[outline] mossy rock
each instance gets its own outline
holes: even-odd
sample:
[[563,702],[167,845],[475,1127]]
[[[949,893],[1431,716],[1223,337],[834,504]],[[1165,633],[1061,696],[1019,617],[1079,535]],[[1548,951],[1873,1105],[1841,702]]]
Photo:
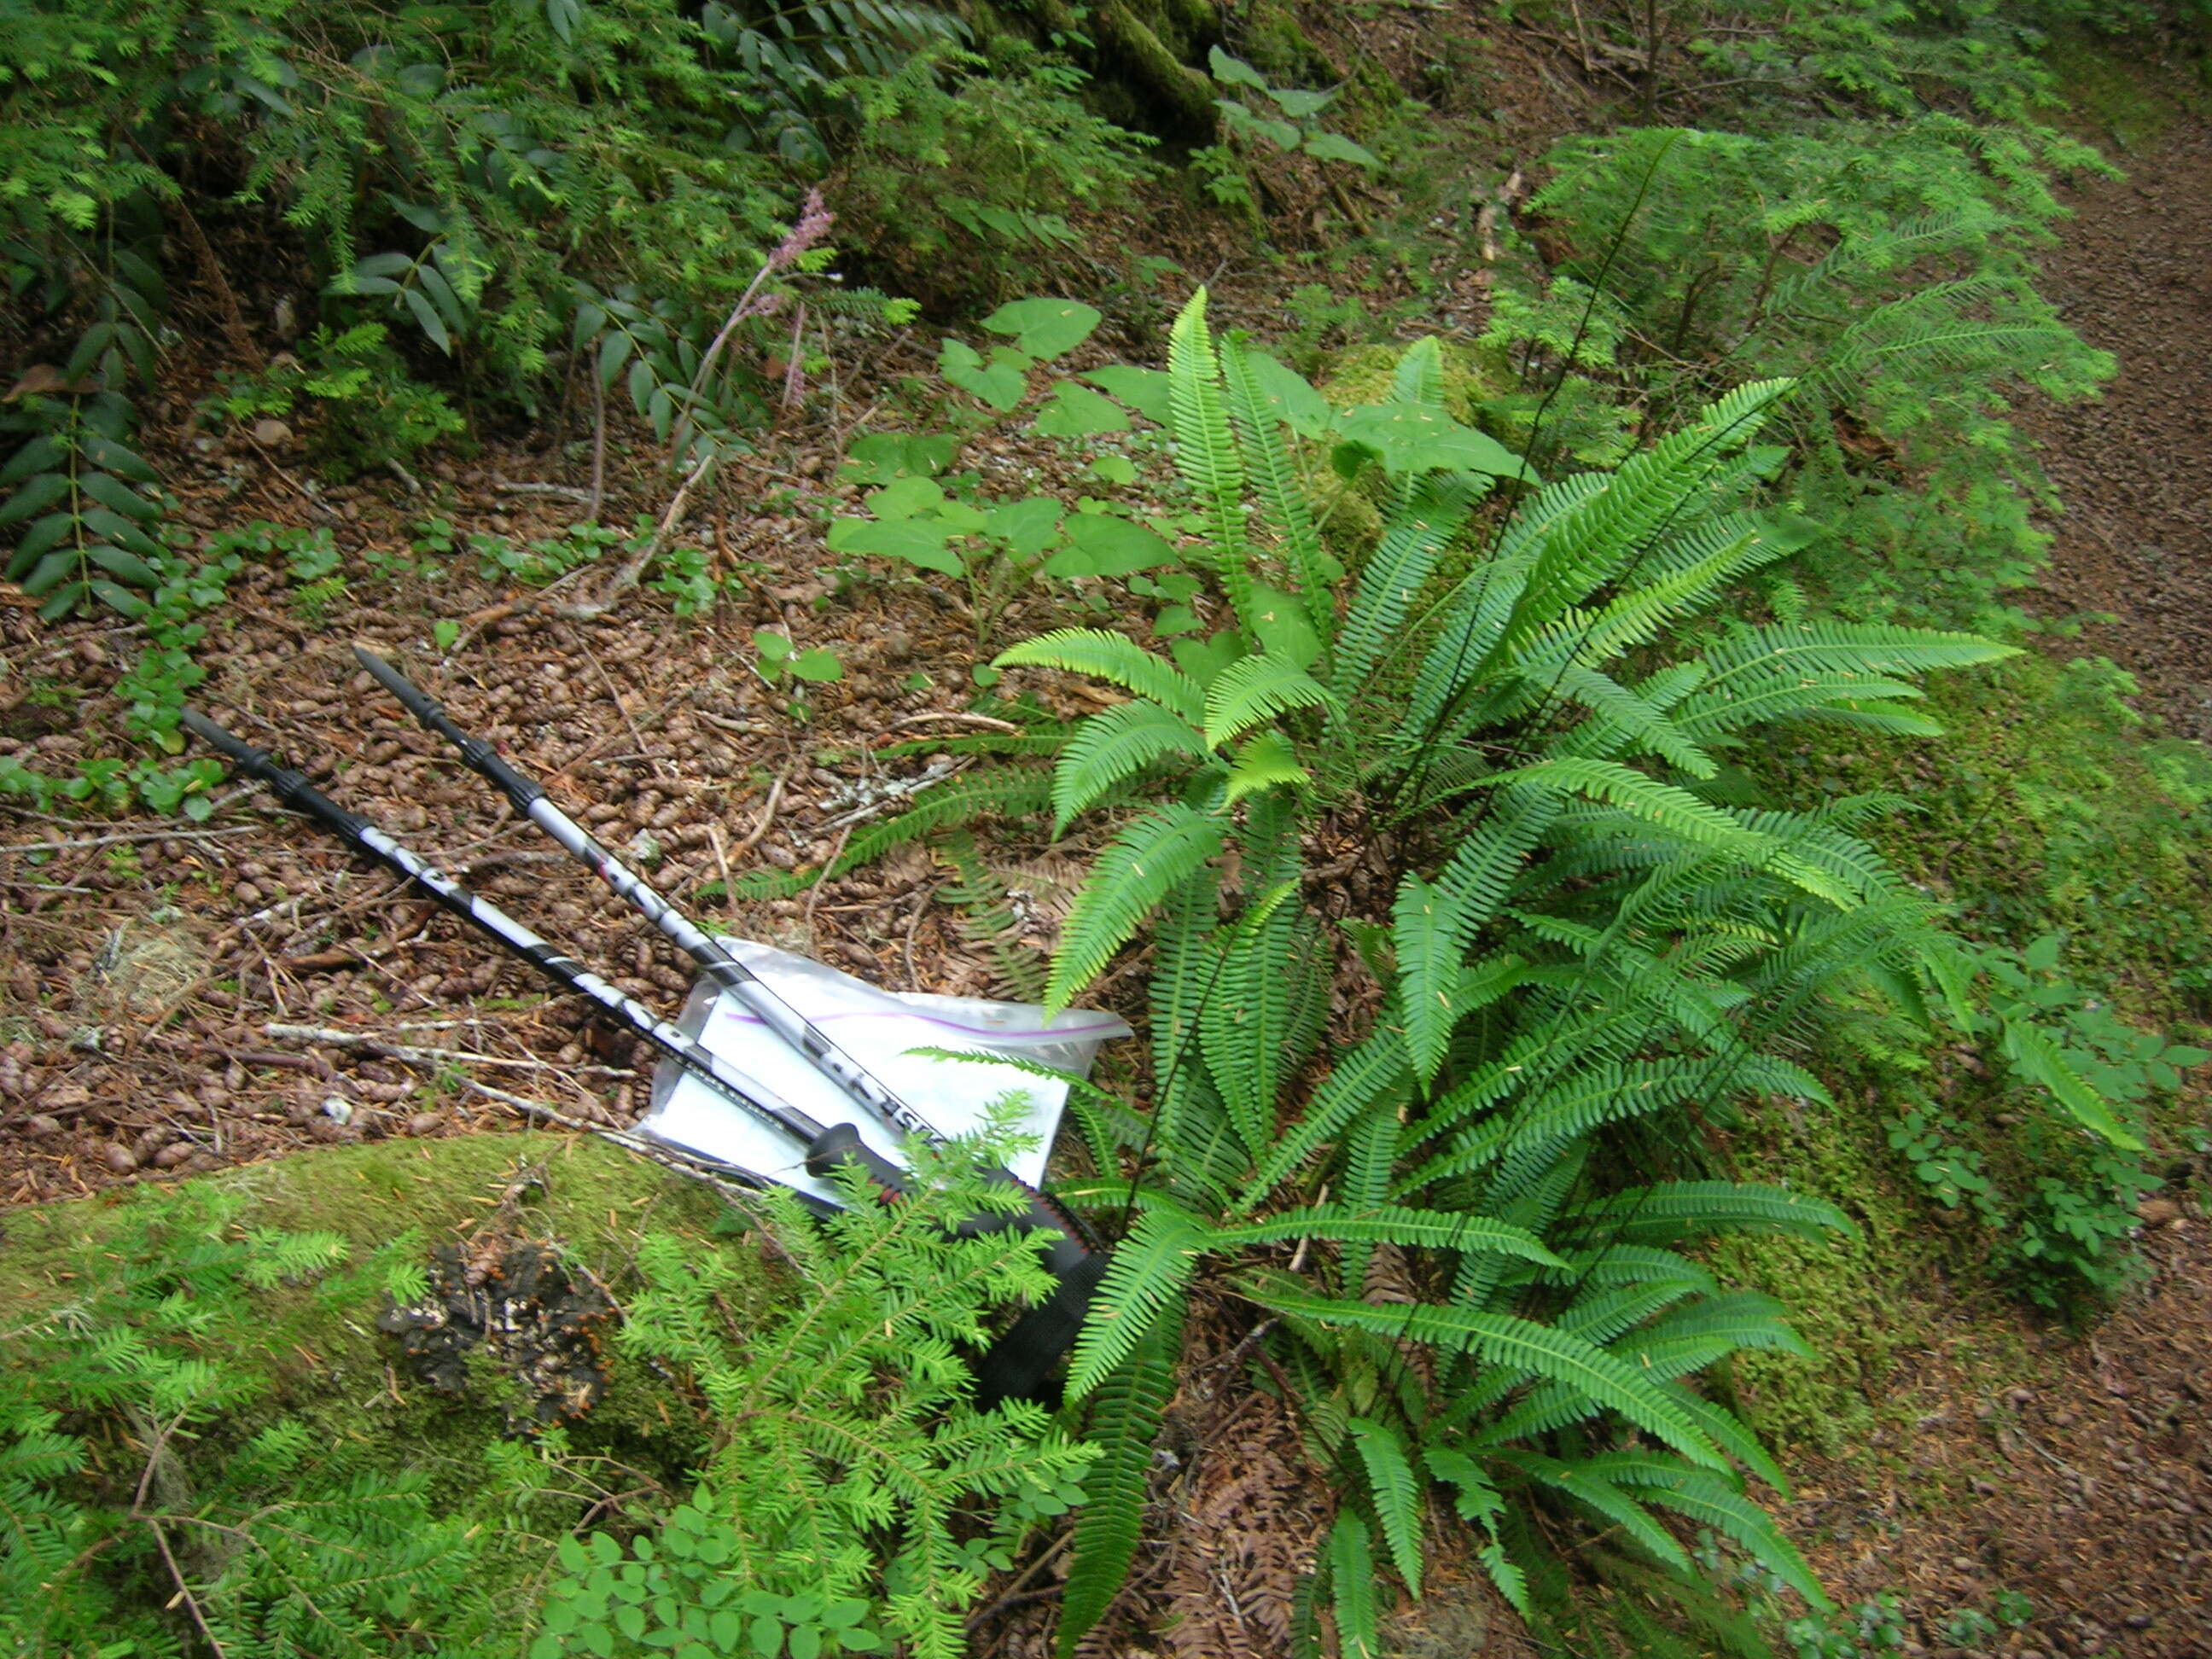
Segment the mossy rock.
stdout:
[[[1316,381],[1317,388],[1333,405],[1340,409],[1393,400],[1395,371],[1407,348],[1402,344],[1378,343],[1350,347],[1330,356]],[[1505,364],[1492,351],[1441,340],[1445,410],[1455,418],[1471,425],[1480,425],[1484,404],[1509,394],[1516,388]]]
[[[356,1468],[425,1472],[434,1507],[449,1514],[473,1513],[483,1501],[487,1446],[548,1419],[531,1408],[543,1379],[521,1379],[495,1344],[466,1357],[471,1386],[455,1392],[425,1382],[380,1321],[393,1305],[386,1286],[440,1250],[495,1271],[520,1249],[558,1260],[577,1283],[601,1286],[615,1307],[636,1281],[635,1249],[649,1231],[747,1262],[750,1305],[732,1310],[740,1319],[757,1314],[775,1293],[754,1253],[722,1227],[730,1207],[708,1188],[597,1139],[531,1133],[325,1148],[166,1187],[149,1184],[7,1214],[0,1245],[0,1324],[28,1331],[67,1306],[98,1296],[105,1263],[158,1262],[189,1236],[149,1232],[156,1218],[204,1200],[234,1207],[223,1232],[325,1233],[344,1241],[344,1255],[330,1272],[222,1299],[196,1346],[253,1385],[224,1429],[241,1440],[283,1418],[300,1421]],[[677,1482],[706,1450],[710,1427],[671,1379],[608,1344],[589,1407],[561,1424],[571,1448]],[[0,1358],[0,1381],[21,1362],[21,1348]]]
[[1278,0],[1259,0],[1243,20],[1240,54],[1276,86],[1326,86],[1337,78],[1327,58],[1316,48],[1298,21],[1293,9]]

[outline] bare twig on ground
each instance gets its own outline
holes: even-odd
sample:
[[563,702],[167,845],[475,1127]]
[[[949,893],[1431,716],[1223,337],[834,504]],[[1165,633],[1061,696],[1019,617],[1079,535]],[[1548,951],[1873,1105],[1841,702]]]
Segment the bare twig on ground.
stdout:
[[260,825],[243,825],[211,830],[192,830],[169,829],[143,832],[122,833],[96,837],[0,846],[0,856],[18,854],[90,849],[112,845],[168,840],[204,840],[260,833]]
[[892,730],[925,723],[946,722],[970,725],[1011,734],[1019,734],[1024,729],[1018,724],[994,717],[963,711],[930,711],[901,717],[889,723]]
[[828,859],[824,861],[821,874],[810,890],[804,917],[805,927],[811,948],[814,941],[814,917],[821,893],[837,871],[838,864],[850,839],[854,826],[848,823],[842,832]]
[[356,1048],[403,1062],[437,1066],[456,1062],[628,1080],[638,1076],[635,1070],[580,1063],[572,1066],[529,1058],[502,1057],[471,1051],[392,1042],[373,1033],[349,1031],[338,1029],[271,1022],[264,1024],[264,1034],[276,1040]]
[[495,487],[501,492],[508,494],[544,495],[586,503],[592,500],[591,491],[574,486],[543,482],[495,479]]
[[766,834],[774,820],[787,783],[799,763],[794,759],[772,783],[760,817],[744,839],[731,849],[732,856],[740,857],[750,851]]

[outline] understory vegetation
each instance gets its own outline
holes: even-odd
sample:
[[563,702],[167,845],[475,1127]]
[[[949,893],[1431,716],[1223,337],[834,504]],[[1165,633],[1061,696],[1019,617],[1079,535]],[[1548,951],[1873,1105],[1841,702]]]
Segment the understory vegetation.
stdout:
[[[365,1148],[297,1186],[278,1164],[9,1218],[0,1278],[0,1638],[23,1656],[963,1654],[991,1587],[1022,1597],[1052,1551],[1060,1656],[1121,1650],[1175,1397],[1198,1352],[1283,1409],[1326,1502],[1289,1637],[1297,1654],[1382,1655],[1391,1603],[1477,1573],[1547,1652],[1852,1655],[1893,1650],[1880,1606],[1837,1607],[1777,1516],[1796,1452],[1841,1452],[1879,1419],[1882,1367],[1930,1264],[2063,1325],[2087,1326],[2131,1285],[2137,1204],[2208,1149],[2193,1069],[2212,1060],[2212,763],[2144,726],[2129,678],[2020,605],[2062,506],[2011,415],[2024,400],[2093,398],[2115,372],[2038,290],[2036,258],[2066,233],[2055,183],[2112,166],[2063,128],[2051,40],[2086,53],[2180,19],[2095,3],[1520,4],[1433,27],[1411,76],[1290,4],[508,0],[482,7],[0,0],[0,255],[9,273],[5,577],[48,629],[126,629],[115,721],[72,768],[0,757],[0,797],[43,814],[210,817],[224,774],[179,732],[208,630],[244,572],[276,569],[303,640],[353,586],[392,595],[448,566],[690,627],[742,587],[690,520],[832,379],[930,323],[934,359],[838,427],[824,568],[957,611],[973,652],[934,669],[975,724],[881,750],[963,763],[807,868],[724,871],[719,901],[790,901],[916,842],[936,850],[975,945],[1049,1011],[1110,994],[1144,1037],[1070,1092],[1060,1197],[1113,1248],[1056,1402],[974,1403],[969,1360],[1051,1282],[1027,1236],[958,1224],[1018,1202],[988,1179],[1006,1138],[908,1147],[915,1194],[815,1216],[779,1190],[713,1192],[592,1141],[441,1142],[435,1179]],[[405,548],[343,548],[327,526],[184,525],[164,471],[194,441],[412,491],[426,463],[553,422],[577,434],[579,524],[537,543],[457,525],[426,500]],[[1494,48],[1568,52],[1614,100],[1526,169],[1501,165]],[[1085,865],[1048,964],[1022,948],[981,840],[1061,842]],[[801,734],[839,657],[763,628],[739,660]],[[1227,327],[1224,289],[1130,238],[1152,213],[1264,273]],[[523,1277],[565,1311],[535,1335],[465,1311]],[[250,312],[232,283],[245,250],[283,273],[277,313]],[[1041,480],[982,463],[1017,442],[1066,463]],[[437,652],[477,649],[473,624],[422,627]],[[653,510],[610,524],[623,466]]]

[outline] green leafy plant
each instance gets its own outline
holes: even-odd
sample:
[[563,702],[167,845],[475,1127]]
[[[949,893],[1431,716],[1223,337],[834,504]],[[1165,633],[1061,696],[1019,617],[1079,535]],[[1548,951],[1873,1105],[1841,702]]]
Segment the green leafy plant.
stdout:
[[[1538,486],[1525,462],[1444,414],[1437,343],[1407,351],[1385,403],[1334,411],[1296,375],[1206,330],[1200,295],[1170,336],[1171,452],[1206,520],[1185,560],[1221,592],[1235,625],[1164,658],[1107,631],[1060,629],[1000,654],[1000,667],[1068,670],[1112,682],[1129,700],[1079,724],[1058,754],[1051,802],[1060,824],[1117,803],[1137,806],[1099,856],[1065,924],[1044,1000],[1064,1007],[1143,927],[1152,931],[1152,1093],[1141,1121],[1101,1107],[1086,1121],[1102,1170],[1139,1142],[1146,1159],[1127,1194],[1136,1212],[1077,1352],[1070,1393],[1095,1395],[1093,1499],[1080,1519],[1060,1640],[1071,1649],[1121,1582],[1185,1297],[1216,1277],[1273,1316],[1271,1346],[1299,1391],[1312,1448],[1348,1492],[1328,1554],[1340,1632],[1368,1627],[1372,1560],[1419,1589],[1427,1490],[1443,1486],[1501,1592],[1529,1613],[1573,1619],[1535,1516],[1561,1509],[1612,1529],[1601,1571],[1696,1577],[1656,1511],[1673,1510],[1718,1530],[1821,1613],[1828,1601],[1734,1470],[1783,1481],[1742,1425],[1683,1380],[1735,1347],[1795,1348],[1777,1304],[1718,1286],[1674,1245],[1729,1227],[1820,1233],[1848,1224],[1809,1194],[1711,1179],[1695,1119],[1725,1126],[1741,1101],[1769,1093],[1826,1098],[1784,1038],[1844,994],[1888,995],[1914,1018],[1962,986],[1960,951],[1850,826],[1881,802],[1754,809],[1720,786],[1719,754],[1782,720],[1926,732],[1909,674],[2007,654],[1974,637],[1835,623],[1691,625],[1741,576],[1804,545],[1808,528],[1757,500],[1786,456],[1756,438],[1786,384],[1741,387],[1620,467]],[[1303,436],[1383,511],[1342,604],[1293,445]],[[1340,921],[1312,907],[1304,848],[1316,843],[1386,848],[1389,885]],[[1340,944],[1365,957],[1387,994],[1374,1024],[1312,1076]]]
[[342,477],[405,462],[419,451],[465,431],[465,422],[444,393],[411,380],[381,323],[368,322],[337,331],[319,327],[300,355],[284,353],[259,372],[233,373],[202,406],[204,413],[224,422],[244,423],[264,418],[306,419],[311,447],[329,469]]
[[[862,500],[872,517],[844,517],[831,523],[828,543],[834,550],[884,556],[963,580],[979,643],[988,640],[998,616],[1022,583],[1031,579],[1127,578],[1176,562],[1175,550],[1158,529],[1093,498],[1068,506],[1053,495],[986,496],[968,476],[945,476],[960,447],[950,434],[879,434],[854,443],[841,476],[848,481],[876,485]],[[985,318],[982,326],[1006,340],[986,356],[959,339],[945,338],[938,365],[946,382],[1001,416],[1032,404],[1031,372],[1081,345],[1103,319],[1097,309],[1073,301],[1039,298],[1011,302]],[[1045,437],[1073,440],[1129,432],[1132,411],[1155,420],[1164,417],[1164,379],[1157,372],[1115,365],[1052,382],[1028,410],[1034,430]]]
[[131,620],[145,617],[150,607],[146,591],[157,586],[162,550],[154,534],[164,509],[148,490],[158,482],[155,469],[130,444],[134,420],[131,405],[118,392],[96,391],[101,333],[97,328],[81,342],[63,372],[74,393],[60,398],[36,394],[26,398],[16,424],[33,432],[0,471],[0,485],[13,487],[0,511],[0,527],[21,526],[4,574],[40,603],[41,620],[58,621],[95,600]]
[[[1775,414],[1793,444],[1792,490],[1832,531],[1808,555],[1813,570],[1857,614],[1911,613],[2003,623],[1992,596],[2026,578],[2045,544],[2029,517],[2051,501],[2047,483],[2005,415],[2022,389],[2067,399],[2087,395],[2113,371],[2111,358],[2084,345],[2037,291],[2031,256],[2063,211],[2049,186],[2050,172],[2103,169],[2094,150],[2043,128],[1979,125],[1951,113],[1918,113],[1750,133],[1655,127],[1566,140],[1550,158],[1556,173],[1530,203],[1575,249],[1539,283],[1512,273],[1500,284],[1489,343],[1515,353],[1542,395],[1510,399],[1497,417],[1525,423],[1545,398],[1591,404],[1598,379],[1625,387],[1646,432],[1724,386],[1750,378],[1797,376],[1798,397]],[[1936,526],[1966,526],[1966,547]],[[1563,442],[1575,428],[1547,421]]]
[[1382,166],[1379,157],[1346,136],[1323,127],[1317,118],[1336,100],[1337,92],[1273,87],[1254,66],[1215,47],[1209,49],[1208,64],[1213,79],[1224,87],[1239,89],[1239,95],[1216,99],[1226,142],[1194,149],[1190,159],[1215,200],[1225,205],[1256,211],[1243,152],[1255,149],[1282,154],[1300,153],[1319,161],[1350,164],[1371,172]]
[[797,648],[786,635],[768,629],[755,631],[756,671],[771,687],[781,684],[787,678],[809,684],[832,683],[842,678],[843,665],[834,651],[826,647]]
[[1784,1638],[1795,1659],[1875,1659],[1905,1651],[1906,1631],[1900,1598],[1893,1592],[1886,1592],[1850,1609],[1812,1614],[1787,1622]]
[[433,1512],[420,1474],[392,1475],[348,1466],[345,1453],[288,1417],[246,1437],[227,1434],[226,1425],[266,1383],[233,1356],[265,1296],[282,1286],[345,1290],[343,1242],[331,1235],[239,1227],[245,1193],[198,1184],[134,1209],[131,1223],[77,1269],[77,1294],[9,1331],[12,1386],[0,1408],[0,1498],[14,1523],[0,1532],[0,1634],[26,1652],[126,1655],[179,1653],[188,1630],[209,1648],[239,1653],[312,1651],[361,1659],[410,1651],[490,1653],[497,1618],[471,1573],[480,1547],[471,1527]]
[[[1672,1509],[1715,1527],[1820,1611],[1820,1589],[1725,1471],[1731,1462],[1778,1477],[1741,1426],[1674,1381],[1735,1346],[1790,1346],[1777,1307],[1681,1272],[1675,1240],[1735,1225],[1818,1232],[1842,1218],[1805,1196],[1704,1179],[1686,1113],[1728,1122],[1735,1099],[1826,1092],[1774,1040],[1844,994],[1889,995],[1912,1018],[1960,1000],[1962,952],[1849,826],[1876,801],[1796,813],[1747,807],[1716,788],[1712,749],[1787,718],[1924,732],[1907,673],[2004,654],[1969,636],[1833,624],[1725,625],[1692,644],[1686,623],[1735,578],[1805,544],[1802,524],[1753,504],[1784,457],[1754,436],[1786,386],[1747,386],[1618,470],[1559,482],[1486,521],[1475,510],[1502,481],[1529,489],[1529,469],[1446,425],[1434,343],[1406,354],[1388,404],[1332,412],[1287,371],[1208,336],[1194,304],[1170,340],[1172,453],[1206,517],[1206,541],[1186,556],[1221,592],[1237,626],[1168,659],[1106,632],[1063,629],[1001,654],[999,666],[1070,669],[1116,684],[1131,699],[1079,725],[1059,754],[1052,799],[1057,819],[1152,795],[1100,856],[1064,927],[1045,1000],[1063,1006],[1152,917],[1154,1083],[1149,1120],[1088,1119],[1102,1170],[1142,1141],[1136,1217],[1078,1352],[1071,1392],[1097,1392],[1101,1455],[1066,1595],[1064,1647],[1105,1608],[1126,1565],[1184,1295],[1216,1274],[1273,1315],[1316,1454],[1353,1494],[1328,1551],[1340,1632],[1368,1628],[1371,1560],[1419,1588],[1424,1485],[1448,1486],[1499,1588],[1527,1611],[1576,1620],[1530,1518],[1556,1504],[1613,1528],[1630,1553],[1592,1571],[1689,1575],[1690,1562],[1644,1506]],[[1376,491],[1385,516],[1342,611],[1290,441],[1325,441],[1337,476]],[[1392,841],[1397,873],[1387,914],[1326,925],[1302,902],[1302,842]],[[1389,994],[1378,1024],[1314,1086],[1304,1079],[1328,995],[1331,932],[1366,957]],[[1266,1247],[1297,1244],[1328,1265],[1288,1277]],[[1380,1270],[1412,1291],[1379,1305],[1364,1295]],[[1651,1449],[1629,1450],[1607,1425],[1633,1425]],[[1435,1354],[1417,1368],[1395,1357],[1409,1340]],[[2092,1129],[2112,1121],[2053,1093]],[[1608,1178],[1608,1146],[1635,1155]]]
[[593,523],[573,523],[557,536],[544,537],[520,546],[508,538],[487,532],[470,532],[465,544],[476,557],[479,573],[489,580],[503,577],[532,586],[543,586],[583,565],[598,562],[617,549],[635,555],[652,542],[651,524],[647,520],[629,533]]
[[1050,1286],[1029,1236],[1012,1231],[963,1237],[958,1218],[1022,1200],[981,1175],[1001,1154],[968,1145],[942,1152],[910,1145],[916,1195],[886,1206],[854,1171],[849,1206],[817,1225],[787,1195],[766,1194],[760,1210],[799,1278],[803,1295],[775,1322],[738,1325],[721,1299],[728,1266],[650,1237],[640,1258],[648,1287],[631,1300],[622,1340],[629,1350],[680,1370],[718,1426],[696,1492],[652,1534],[568,1540],[531,1656],[745,1653],[794,1659],[904,1644],[913,1654],[949,1659],[964,1650],[960,1613],[1034,1525],[1069,1508],[1091,1453],[1062,1437],[1037,1405],[1015,1401],[981,1413],[964,1403],[969,1376],[961,1354],[987,1340],[980,1313],[989,1303],[1032,1299]]

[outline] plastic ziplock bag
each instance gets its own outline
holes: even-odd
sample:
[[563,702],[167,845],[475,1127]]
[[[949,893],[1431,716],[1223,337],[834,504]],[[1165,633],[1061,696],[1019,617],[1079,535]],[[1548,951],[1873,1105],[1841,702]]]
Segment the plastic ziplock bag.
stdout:
[[[1039,1186],[1066,1103],[1066,1085],[1000,1066],[915,1054],[915,1048],[960,1050],[1031,1060],[1080,1075],[1086,1074],[1102,1042],[1133,1033],[1120,1018],[1100,1011],[1069,1010],[1047,1023],[1037,1006],[881,989],[817,962],[752,941],[725,939],[724,946],[789,1006],[813,1022],[948,1139],[977,1128],[992,1103],[1012,1094],[1023,1102],[1017,1130],[1035,1143],[1009,1159],[1008,1169],[1032,1186]],[[742,1077],[827,1125],[852,1121],[869,1145],[897,1161],[899,1133],[863,1110],[734,996],[702,980],[692,991],[678,1024]],[[835,1188],[800,1168],[799,1146],[669,1060],[656,1069],[649,1110],[636,1127],[643,1133],[785,1185],[824,1203],[842,1201]]]

